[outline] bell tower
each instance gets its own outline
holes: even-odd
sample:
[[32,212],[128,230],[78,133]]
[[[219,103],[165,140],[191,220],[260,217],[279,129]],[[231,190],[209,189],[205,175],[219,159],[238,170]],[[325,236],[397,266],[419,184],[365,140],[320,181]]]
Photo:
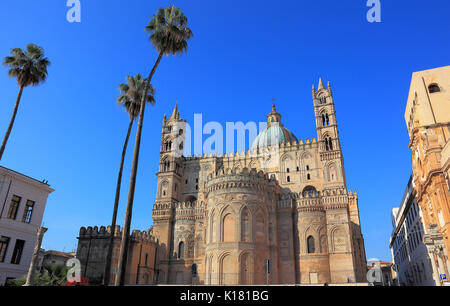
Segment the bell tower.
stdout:
[[176,104],[172,114],[168,119],[164,114],[161,138],[161,143],[159,169],[157,173],[157,193],[152,215],[154,224],[153,229],[153,233],[158,239],[159,245],[157,257],[159,262],[157,272],[157,283],[167,283],[170,271],[168,263],[169,257],[173,249],[173,234],[174,212],[177,203],[181,201],[181,184],[183,173],[183,156],[185,139],[186,123],[180,116]]
[[180,193],[181,179],[183,174],[182,163],[184,149],[185,135],[185,121],[181,119],[178,110],[177,105],[176,104],[172,114],[167,120],[164,114],[161,138],[160,163],[158,174],[158,191],[156,201],[160,200],[165,201],[171,200],[180,201],[181,191]]
[[312,93],[316,123],[316,129],[318,138],[320,159],[324,167],[324,171],[326,175],[325,182],[334,185],[337,183],[342,183],[346,186],[343,160],[339,137],[334,101],[333,95],[331,89],[330,83],[327,84],[327,88],[325,88],[321,78],[319,80],[318,90],[315,90],[314,84],[312,88]]

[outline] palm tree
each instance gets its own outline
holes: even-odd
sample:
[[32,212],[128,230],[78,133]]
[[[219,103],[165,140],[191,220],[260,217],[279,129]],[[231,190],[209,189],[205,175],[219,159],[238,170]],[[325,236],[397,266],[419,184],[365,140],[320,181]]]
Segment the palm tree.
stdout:
[[161,60],[163,55],[173,55],[180,54],[186,51],[188,46],[187,41],[193,36],[192,32],[187,26],[187,18],[179,8],[172,6],[165,8],[159,8],[156,15],[153,15],[146,29],[150,35],[150,39],[154,47],[158,51],[159,55],[149,75],[141,102],[141,105],[137,129],[131,172],[124,226],[122,233],[119,261],[117,275],[115,281],[116,286],[124,284],[124,277],[128,252],[128,245],[135,187],[138,164],[140,145],[145,108],[144,102],[153,76]]
[[11,49],[12,56],[6,56],[2,65],[10,67],[8,74],[11,77],[16,78],[19,86],[19,92],[16,101],[12,117],[0,149],[0,161],[3,154],[15,120],[22,94],[24,88],[28,86],[36,86],[46,80],[48,73],[46,68],[50,65],[50,61],[44,57],[44,50],[40,47],[33,44],[28,44],[25,52],[18,48]]
[[[139,73],[135,77],[131,76],[127,76],[127,84],[120,84],[119,86],[120,94],[117,99],[117,103],[123,106],[128,114],[130,120],[125,141],[123,148],[122,153],[117,181],[116,190],[113,213],[111,227],[111,232],[103,280],[103,285],[108,285],[110,280],[110,275],[114,238],[116,223],[117,213],[119,201],[123,167],[129,138],[134,120],[138,117],[140,108],[139,105],[142,99],[146,82]],[[150,94],[146,96],[146,102],[154,105],[155,101],[154,96],[154,89],[150,84],[149,91]]]

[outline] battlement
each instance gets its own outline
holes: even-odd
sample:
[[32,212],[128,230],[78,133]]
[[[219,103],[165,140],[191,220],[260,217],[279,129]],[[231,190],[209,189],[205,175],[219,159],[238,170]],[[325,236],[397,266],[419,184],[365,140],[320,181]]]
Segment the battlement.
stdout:
[[131,236],[132,239],[136,241],[151,243],[158,243],[158,239],[152,235],[150,230],[144,231],[137,230],[133,230]]
[[[79,238],[84,239],[88,238],[89,239],[98,238],[96,239],[109,238],[111,235],[111,226],[106,227],[101,225],[99,229],[98,225],[93,227],[91,226],[86,227],[81,227],[79,233]],[[133,239],[141,241],[157,242],[156,238],[152,236],[149,230],[145,231],[133,230],[131,236]],[[122,231],[119,225],[115,225],[114,237],[119,238],[122,236]]]
[[[99,229],[98,226],[91,227],[93,226],[88,226],[87,228],[85,227],[81,227],[79,233],[79,237],[82,238],[87,238],[85,237],[92,238],[96,237],[99,238],[105,238],[110,236],[112,231],[111,230],[111,226],[106,227],[101,225]],[[117,225],[114,232],[114,236],[121,236],[121,231],[120,226]]]
[[208,175],[208,181],[207,185],[210,185],[211,181],[218,178],[231,177],[233,176],[241,178],[243,177],[252,178],[255,180],[264,180],[268,182],[277,182],[277,181],[274,175],[269,176],[268,174],[261,170],[257,171],[255,167],[250,170],[246,167],[242,169],[231,169],[233,168],[220,169],[214,173]]
[[275,151],[288,148],[302,149],[306,146],[314,146],[318,145],[317,139],[313,138],[311,140],[309,139],[302,140],[289,142],[285,142],[271,146],[253,149],[247,149],[247,151],[223,153],[225,154],[214,152],[216,153],[211,153],[195,154],[185,157],[186,160],[198,160],[212,158],[251,158],[249,157],[257,158],[262,157],[266,154],[271,151]]
[[152,215],[155,220],[165,220],[170,219],[173,215],[177,219],[199,219],[203,218],[205,209],[205,202],[189,201],[184,202],[176,202],[158,203],[154,203]]
[[215,173],[208,175],[206,186],[207,192],[232,188],[244,188],[256,190],[264,190],[267,186],[271,185],[279,185],[274,175],[269,176],[268,174],[263,172],[262,170],[258,171],[253,167],[249,172],[249,168],[237,169],[233,169],[227,168],[225,169],[221,169]]

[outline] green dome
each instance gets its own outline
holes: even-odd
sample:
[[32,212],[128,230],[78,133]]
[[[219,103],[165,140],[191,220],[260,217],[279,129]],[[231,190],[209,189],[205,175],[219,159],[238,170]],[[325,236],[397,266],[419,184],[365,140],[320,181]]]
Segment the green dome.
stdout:
[[295,135],[290,131],[283,126],[281,122],[281,115],[275,111],[275,104],[272,107],[272,112],[267,116],[268,120],[268,124],[265,128],[255,139],[252,145],[252,149],[255,149],[259,147],[264,147],[276,145],[283,143],[288,142],[298,141]]

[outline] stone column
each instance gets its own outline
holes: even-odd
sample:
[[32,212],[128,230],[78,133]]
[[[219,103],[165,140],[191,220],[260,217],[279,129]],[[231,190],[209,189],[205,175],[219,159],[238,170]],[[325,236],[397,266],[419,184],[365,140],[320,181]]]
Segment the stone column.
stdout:
[[35,268],[39,253],[44,235],[47,230],[47,228],[40,226],[37,230],[37,238],[34,250],[29,268],[26,282],[23,286],[32,286],[33,284],[33,280],[35,272]]

